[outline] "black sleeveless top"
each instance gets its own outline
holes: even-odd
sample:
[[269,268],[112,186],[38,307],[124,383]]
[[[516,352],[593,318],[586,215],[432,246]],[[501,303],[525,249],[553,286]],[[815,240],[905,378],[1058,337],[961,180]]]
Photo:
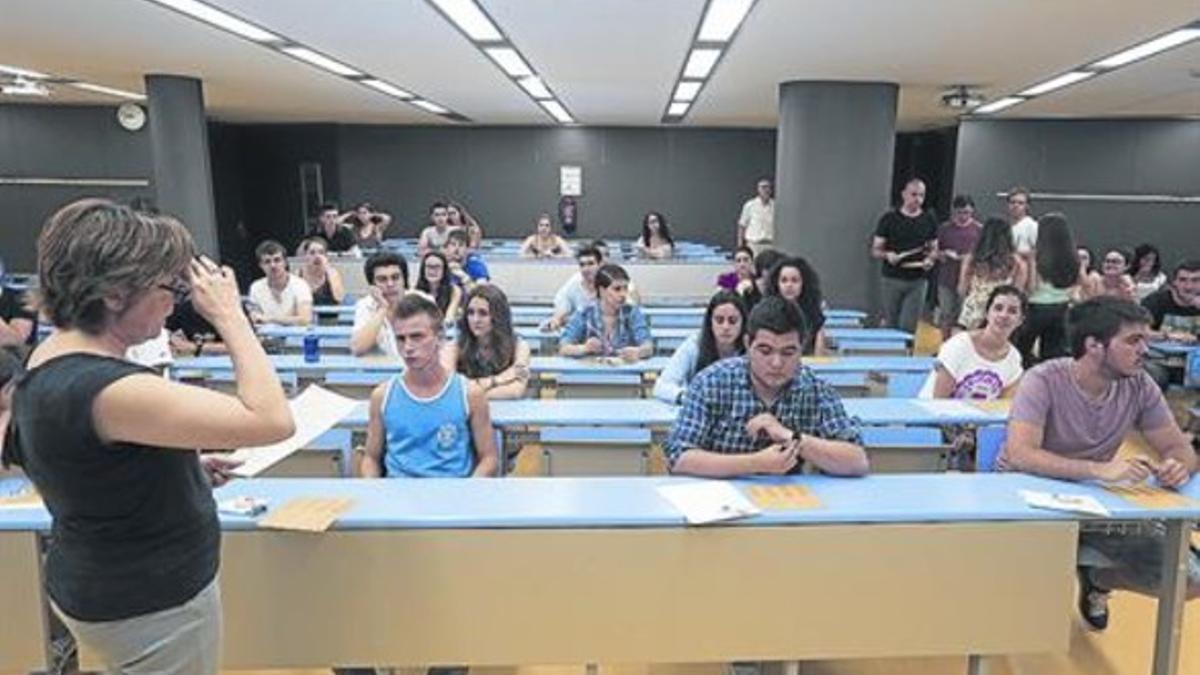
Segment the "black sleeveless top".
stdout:
[[118,359],[92,354],[67,354],[45,362],[22,376],[13,394],[12,415],[5,441],[6,456],[22,467],[40,492],[53,519],[46,569],[49,596],[69,617],[92,622],[124,619],[177,606],[191,599],[214,579],[219,565],[220,530],[212,493],[195,452],[156,448],[128,443],[104,444],[97,435],[92,416],[93,401],[106,386],[128,375],[155,372]]

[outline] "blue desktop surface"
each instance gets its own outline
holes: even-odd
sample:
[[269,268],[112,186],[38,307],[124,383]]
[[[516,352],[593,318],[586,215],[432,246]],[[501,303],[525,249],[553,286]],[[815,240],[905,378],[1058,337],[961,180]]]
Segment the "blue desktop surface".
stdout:
[[843,340],[848,340],[882,342],[899,342],[908,343],[913,340],[914,334],[899,330],[886,328],[858,328],[828,327],[823,330],[827,338],[834,341]]
[[[235,481],[214,492],[218,501],[241,495],[264,498],[272,508],[296,497],[345,497],[354,500],[353,507],[334,524],[337,530],[410,529],[676,527],[684,524],[684,517],[656,491],[658,487],[698,480],[679,477],[634,478],[521,478],[499,479],[255,479]],[[1113,520],[1200,519],[1200,505],[1162,509],[1143,509],[1094,485],[1051,480],[1019,474],[900,474],[850,478],[815,476],[768,477],[730,481],[741,490],[756,485],[804,485],[821,501],[816,509],[766,510],[760,515],[729,523],[725,526],[817,525],[825,524],[948,523],[952,522],[1090,520],[1087,516],[1030,508],[1022,499],[1019,490],[1092,495],[1107,507]],[[48,530],[51,518],[42,507],[0,510],[0,530]],[[255,518],[221,514],[224,530],[247,530],[255,528]],[[1194,500],[1200,498],[1200,481],[1193,480],[1180,491]]]

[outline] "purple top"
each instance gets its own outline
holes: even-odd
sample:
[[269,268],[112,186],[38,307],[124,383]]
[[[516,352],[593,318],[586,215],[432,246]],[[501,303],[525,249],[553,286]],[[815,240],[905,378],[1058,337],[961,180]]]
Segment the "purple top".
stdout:
[[1174,419],[1159,388],[1145,371],[1138,371],[1137,375],[1116,379],[1101,399],[1091,399],[1080,387],[1072,375],[1072,358],[1061,358],[1045,362],[1025,373],[1011,407],[1010,419],[1044,427],[1043,449],[1065,457],[1102,462],[1110,461],[1132,428],[1142,431],[1156,429],[1168,424],[1174,424]]
[[[982,226],[973,218],[968,226],[959,226],[950,221],[943,223],[938,230],[937,237],[939,250],[952,250],[959,254],[960,258],[965,256],[973,251],[981,235]],[[939,285],[950,288],[956,288],[959,280],[961,261],[947,259],[939,262],[937,276]]]
[[725,290],[731,291],[735,291],[738,281],[738,275],[736,271],[731,271],[719,275],[717,279],[717,286]]

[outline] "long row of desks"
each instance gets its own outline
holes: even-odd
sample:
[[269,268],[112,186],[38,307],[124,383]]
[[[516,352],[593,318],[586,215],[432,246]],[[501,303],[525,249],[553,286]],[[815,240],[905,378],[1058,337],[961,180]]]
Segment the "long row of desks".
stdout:
[[[350,480],[256,480],[235,482],[216,493],[219,499],[241,494],[264,497],[274,506],[299,496],[347,497],[354,504],[329,533],[305,534],[259,529],[251,518],[223,516],[222,590],[225,620],[222,668],[317,668],[341,665],[498,665],[552,663],[660,663],[964,655],[976,673],[980,656],[1065,651],[1068,645],[1079,516],[1029,508],[1019,496],[1020,489],[1090,494],[1112,510],[1110,521],[1167,520],[1167,547],[1157,625],[1154,675],[1174,675],[1178,660],[1188,534],[1200,508],[1143,509],[1099,488],[1016,475],[942,474],[841,479],[812,476],[734,481],[740,490],[763,485],[795,485],[807,489],[819,502],[812,508],[779,510],[715,527],[689,527],[656,488],[690,479]],[[46,512],[36,509],[0,511],[0,606],[4,607],[5,629],[0,632],[0,669],[40,669],[45,630],[39,546],[50,525]],[[1200,496],[1195,480],[1183,492],[1194,499]]]

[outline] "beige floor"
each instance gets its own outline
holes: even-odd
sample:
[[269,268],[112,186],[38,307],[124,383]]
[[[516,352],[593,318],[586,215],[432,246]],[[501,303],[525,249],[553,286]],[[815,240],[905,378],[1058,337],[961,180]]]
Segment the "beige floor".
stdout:
[[[986,671],[991,675],[1142,675],[1149,672],[1153,646],[1155,603],[1151,600],[1130,594],[1119,593],[1114,596],[1111,607],[1114,619],[1108,630],[1102,633],[1085,632],[1077,626],[1073,632],[1069,654],[989,658]],[[962,675],[966,663],[960,658],[936,658],[825,662],[811,662],[803,665],[802,675]],[[601,675],[722,675],[722,666],[709,664],[658,666],[630,665],[601,666]],[[1179,675],[1200,674],[1200,601],[1189,604],[1183,631],[1184,640]],[[481,668],[471,670],[472,675],[584,675],[584,666],[533,666],[518,668]],[[328,675],[328,670],[291,670],[287,671],[227,671],[226,675]]]

